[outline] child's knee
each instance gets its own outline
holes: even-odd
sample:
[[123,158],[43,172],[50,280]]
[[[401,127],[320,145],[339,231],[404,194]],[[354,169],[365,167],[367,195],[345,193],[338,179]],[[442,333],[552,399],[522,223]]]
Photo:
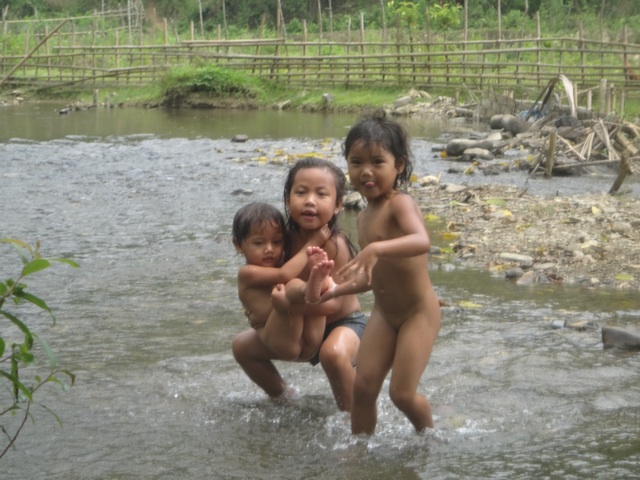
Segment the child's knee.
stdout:
[[402,411],[407,410],[412,404],[414,400],[415,392],[411,392],[406,390],[394,389],[390,389],[389,394],[391,400],[396,407]]

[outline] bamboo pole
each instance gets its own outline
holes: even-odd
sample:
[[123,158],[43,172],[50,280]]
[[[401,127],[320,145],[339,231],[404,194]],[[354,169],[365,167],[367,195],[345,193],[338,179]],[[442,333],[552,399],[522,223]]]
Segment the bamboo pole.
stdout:
[[224,27],[225,33],[225,38],[229,38],[228,26],[226,14],[226,0],[222,0],[223,20]]
[[537,54],[537,58],[536,62],[537,66],[538,86],[539,86],[543,83],[540,81],[541,67],[541,54],[542,50],[541,37],[541,30],[540,15],[538,10],[536,13],[536,36]]
[[308,42],[307,33],[307,26],[306,19],[302,19],[303,31],[303,45],[302,50],[303,62],[302,67],[303,77],[303,81],[306,81],[306,77],[307,67],[306,61],[304,59],[307,55],[307,40]]
[[16,71],[28,61],[43,44],[47,42],[49,38],[57,32],[67,21],[67,19],[65,19],[57,26],[37,44],[35,48],[29,53],[19,62],[9,72],[0,82],[1,87],[11,76]]
[[546,164],[545,177],[551,177],[552,175],[553,166],[555,158],[555,153],[557,137],[557,134],[555,130],[552,130],[549,135],[549,141],[547,150],[546,155]]
[[4,6],[2,9],[2,56],[3,58],[6,54],[6,40],[8,24],[6,19],[8,14],[9,5]]
[[318,0],[317,4],[318,8],[318,18],[319,38],[318,55],[322,54],[321,53],[321,48],[320,44],[322,43],[323,39],[322,17],[321,4],[321,0]]

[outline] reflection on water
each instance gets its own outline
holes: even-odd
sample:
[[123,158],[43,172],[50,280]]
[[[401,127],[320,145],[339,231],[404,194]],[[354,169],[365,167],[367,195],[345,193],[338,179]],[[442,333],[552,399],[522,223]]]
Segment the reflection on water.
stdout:
[[[447,302],[442,330],[420,388],[432,401],[438,431],[419,436],[389,400],[385,385],[379,403],[380,417],[377,434],[367,441],[350,436],[348,415],[336,411],[326,378],[320,368],[290,363],[277,365],[298,394],[287,404],[271,402],[240,372],[228,348],[235,334],[246,327],[236,294],[235,275],[240,262],[230,243],[231,218],[237,208],[251,199],[279,204],[286,166],[262,161],[284,148],[289,154],[315,152],[340,161],[339,140],[325,141],[334,134],[315,134],[306,141],[259,137],[241,145],[201,132],[180,134],[168,119],[163,131],[130,128],[139,135],[125,136],[111,124],[103,135],[29,140],[27,133],[10,135],[24,140],[0,143],[0,197],[3,207],[0,235],[41,242],[44,256],[70,256],[81,264],[80,270],[57,265],[30,280],[29,287],[49,301],[59,320],[52,329],[46,316],[33,318],[39,332],[57,353],[61,363],[78,374],[77,386],[65,394],[51,387],[46,393],[46,405],[62,417],[63,427],[41,410],[34,410],[35,424],[28,423],[15,449],[2,460],[3,478],[101,479],[110,478],[497,478],[633,478],[640,469],[638,355],[602,350],[598,330],[551,329],[552,320],[585,320],[632,329],[640,317],[637,294],[556,286],[519,287],[483,272],[464,270],[440,271],[434,258],[432,276],[439,296]],[[18,259],[7,246],[0,248],[0,276],[11,277],[20,268]],[[253,126],[234,123],[229,115],[227,131],[248,132]],[[345,213],[342,225],[353,232],[353,216]],[[343,121],[309,117],[308,123],[325,122],[342,125]],[[146,110],[143,114],[169,118],[165,112]],[[418,165],[424,172],[435,165],[426,160]],[[249,196],[233,194],[238,188],[253,191]],[[364,308],[371,307],[370,295],[362,296]],[[166,121],[155,118],[154,129]]]

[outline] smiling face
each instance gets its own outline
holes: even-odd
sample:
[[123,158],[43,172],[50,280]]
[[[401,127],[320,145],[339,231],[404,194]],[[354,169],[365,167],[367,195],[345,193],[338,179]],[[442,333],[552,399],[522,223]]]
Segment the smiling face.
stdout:
[[301,230],[310,231],[315,231],[328,224],[331,219],[339,212],[340,206],[337,202],[336,182],[332,172],[325,168],[316,167],[300,169],[296,174],[292,184],[289,196],[285,200],[291,218]]
[[354,143],[351,147],[347,155],[348,174],[354,188],[370,202],[387,195],[395,189],[396,178],[404,169],[404,163],[397,161],[391,152],[378,143],[369,143],[361,140]]
[[247,264],[265,267],[278,267],[283,257],[284,251],[284,235],[280,227],[277,223],[267,222],[252,227],[248,236],[240,241],[234,240],[234,244],[238,253],[240,253],[245,257]]

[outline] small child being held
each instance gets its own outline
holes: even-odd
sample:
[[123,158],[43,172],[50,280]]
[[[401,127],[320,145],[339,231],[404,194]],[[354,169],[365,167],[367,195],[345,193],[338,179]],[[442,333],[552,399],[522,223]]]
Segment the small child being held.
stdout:
[[412,171],[411,152],[406,132],[399,124],[379,112],[358,122],[348,133],[343,146],[351,183],[367,202],[367,206],[358,216],[358,238],[361,250],[354,259],[337,271],[347,281],[322,295],[322,301],[341,295],[372,290],[374,297],[373,309],[362,338],[356,361],[356,373],[351,420],[353,434],[374,434],[377,420],[377,398],[387,374],[391,371],[389,392],[391,400],[409,419],[417,431],[434,427],[430,404],[426,397],[417,392],[421,376],[425,370],[440,328],[441,318],[439,301],[432,286],[427,267],[427,253],[430,248],[430,241],[420,209],[411,196],[401,190],[409,184]]
[[316,303],[331,281],[329,276],[333,263],[320,247],[329,239],[330,232],[327,227],[320,229],[309,238],[308,244],[288,261],[282,264],[286,252],[285,221],[283,214],[276,208],[266,203],[251,203],[239,209],[234,217],[232,229],[233,243],[237,251],[245,257],[246,264],[238,270],[238,293],[250,325],[257,331],[261,341],[280,358],[287,360],[311,358],[317,351],[321,343],[325,327],[325,318],[320,316],[305,317],[301,314],[292,314],[284,285],[299,274],[308,265],[311,273],[306,287],[305,300]]

